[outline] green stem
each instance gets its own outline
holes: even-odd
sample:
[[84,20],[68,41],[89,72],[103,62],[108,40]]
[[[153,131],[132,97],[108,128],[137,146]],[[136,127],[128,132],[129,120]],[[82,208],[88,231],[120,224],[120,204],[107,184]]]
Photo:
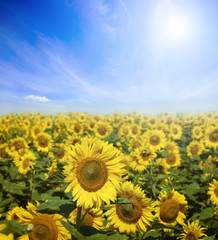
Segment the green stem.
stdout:
[[79,231],[80,230],[81,222],[81,216],[82,208],[80,205],[77,209],[76,225],[76,229]]

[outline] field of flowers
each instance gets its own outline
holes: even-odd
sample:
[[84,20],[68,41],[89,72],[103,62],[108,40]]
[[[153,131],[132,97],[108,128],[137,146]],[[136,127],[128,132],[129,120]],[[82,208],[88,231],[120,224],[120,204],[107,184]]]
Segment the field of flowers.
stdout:
[[116,113],[109,115],[93,115],[86,113],[75,113],[47,115],[41,113],[17,114],[6,114],[0,117],[0,240],[68,240],[72,239],[87,240],[123,240],[127,239],[146,240],[172,240],[176,239],[189,240],[213,240],[218,239],[218,114],[214,111],[206,113],[192,114],[178,114],[174,115],[167,113],[156,115],[147,115],[134,112],[127,114]]

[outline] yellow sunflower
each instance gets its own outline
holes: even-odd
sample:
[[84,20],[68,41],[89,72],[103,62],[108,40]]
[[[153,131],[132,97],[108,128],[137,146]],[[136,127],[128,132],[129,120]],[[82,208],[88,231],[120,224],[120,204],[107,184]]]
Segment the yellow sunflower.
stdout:
[[11,233],[7,235],[2,233],[0,233],[0,240],[14,240],[14,235]]
[[125,174],[126,170],[124,168],[125,166],[122,162],[122,158],[118,150],[113,145],[103,141],[97,138],[86,137],[82,139],[81,144],[77,143],[71,152],[64,170],[65,177],[65,182],[69,183],[69,184],[65,191],[66,192],[72,191],[73,200],[76,201],[78,206],[82,206],[86,209],[94,207],[99,207],[105,202],[110,205],[110,201],[116,201],[117,191],[120,186],[120,182],[122,181],[121,176]]
[[21,223],[22,221],[18,215],[19,212],[23,210],[25,210],[21,207],[17,206],[8,211],[6,216],[6,220],[13,221]]
[[199,126],[194,126],[192,130],[192,138],[195,139],[200,139],[202,137],[203,133],[202,128]]
[[171,151],[169,152],[167,157],[162,160],[165,161],[167,168],[174,167],[176,167],[180,165],[181,163],[181,159],[180,154],[176,152]]
[[47,133],[42,133],[38,134],[36,138],[33,142],[34,146],[36,147],[38,151],[44,152],[48,152],[52,147],[53,140],[52,140],[50,135]]
[[187,209],[187,202],[184,195],[178,192],[173,189],[168,195],[166,191],[161,192],[159,199],[161,200],[157,201],[156,202],[156,207],[155,209],[156,213],[155,215],[162,224],[170,224],[174,226],[178,223],[182,225],[183,225],[184,221],[185,217],[186,218],[185,214],[184,214]]
[[204,146],[202,142],[201,141],[197,141],[193,140],[195,141],[191,141],[187,147],[187,155],[190,156],[195,155],[199,155],[203,152],[204,148]]
[[[103,225],[103,220],[104,222],[105,218],[101,216],[103,216],[103,211],[99,209],[95,208],[91,208],[93,209],[86,210],[82,209],[81,217],[82,216],[86,215],[85,216],[81,224],[82,225],[90,226],[95,228],[99,230],[102,229]],[[69,220],[72,224],[76,224],[77,212],[77,207],[75,210],[71,212],[69,216]]]
[[210,187],[209,188],[208,194],[210,195],[210,198],[213,203],[218,206],[218,181],[214,179],[213,179],[212,183],[209,183]]
[[213,148],[217,148],[218,146],[218,127],[214,127],[212,126],[208,128],[207,128],[205,132],[205,137],[204,139],[205,145]]
[[151,149],[151,151],[155,151],[154,152],[161,150],[160,149],[165,147],[166,141],[164,132],[161,130],[151,130],[147,132],[146,131],[145,135],[147,147]]
[[180,125],[176,124],[174,124],[174,123],[170,125],[170,136],[175,140],[177,140],[181,138],[182,134],[182,127]]
[[197,220],[190,223],[188,220],[188,223],[183,225],[183,229],[184,233],[183,233],[176,239],[187,240],[202,240],[204,239],[200,237],[207,237],[207,236],[203,231],[207,229],[199,225],[199,220]]
[[143,143],[143,141],[138,137],[136,138],[132,138],[129,140],[129,144],[128,145],[129,149],[135,149],[141,147],[142,147]]
[[136,149],[130,153],[130,160],[131,158],[130,164],[130,168],[134,170],[135,171],[142,171],[146,169],[148,165],[150,165],[151,164],[153,159],[156,157],[156,153],[151,151],[149,148],[141,147]]
[[95,126],[94,131],[94,132],[96,136],[97,137],[101,139],[103,139],[110,135],[113,131],[113,130],[112,126],[108,123],[103,121],[98,121]]
[[81,123],[79,121],[75,120],[68,120],[70,121],[66,121],[65,125],[66,125],[68,131],[76,134],[82,134],[83,132],[83,127]]
[[121,137],[125,137],[123,136],[128,137],[130,133],[130,128],[129,124],[124,124],[119,127],[118,136]]
[[36,159],[36,158],[33,152],[31,151],[29,151],[21,155],[16,155],[16,157],[14,159],[14,163],[18,168],[18,172],[23,175],[25,175],[28,171],[32,170],[31,169],[35,164],[34,160]]
[[65,220],[64,217],[58,214],[43,214],[39,213],[36,211],[37,207],[30,203],[29,202],[27,206],[28,212],[24,209],[23,211],[19,211],[18,215],[22,221],[22,224],[26,224],[33,227],[32,231],[18,238],[18,240],[67,240],[71,238],[71,235],[61,223],[60,220]]
[[146,197],[143,191],[139,186],[134,186],[131,182],[125,181],[121,186],[121,188],[118,193],[119,196],[128,199],[132,201],[132,203],[126,204],[117,204],[111,205],[107,212],[105,214],[109,222],[109,226],[115,229],[122,233],[130,234],[138,232],[146,232],[148,227],[151,226],[151,222],[153,221],[153,215],[152,213],[153,209],[153,205],[150,201],[150,199]]
[[10,156],[14,156],[18,151],[27,151],[29,148],[28,144],[24,138],[20,137],[16,137],[16,138],[11,139],[9,143],[7,149],[6,147],[6,151]]

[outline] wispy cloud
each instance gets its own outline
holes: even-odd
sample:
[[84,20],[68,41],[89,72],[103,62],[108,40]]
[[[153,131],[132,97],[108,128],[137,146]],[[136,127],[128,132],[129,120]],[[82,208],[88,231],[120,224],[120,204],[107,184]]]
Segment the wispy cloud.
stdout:
[[29,95],[24,97],[26,99],[35,101],[40,102],[50,102],[50,101],[47,97],[43,96],[33,95]]

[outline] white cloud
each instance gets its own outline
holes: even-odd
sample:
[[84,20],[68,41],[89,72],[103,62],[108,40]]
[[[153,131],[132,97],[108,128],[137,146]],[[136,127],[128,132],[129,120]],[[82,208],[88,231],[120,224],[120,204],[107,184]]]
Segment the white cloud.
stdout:
[[29,96],[25,96],[25,99],[31,100],[39,102],[50,102],[50,101],[47,97],[43,96],[33,95],[27,95]]

